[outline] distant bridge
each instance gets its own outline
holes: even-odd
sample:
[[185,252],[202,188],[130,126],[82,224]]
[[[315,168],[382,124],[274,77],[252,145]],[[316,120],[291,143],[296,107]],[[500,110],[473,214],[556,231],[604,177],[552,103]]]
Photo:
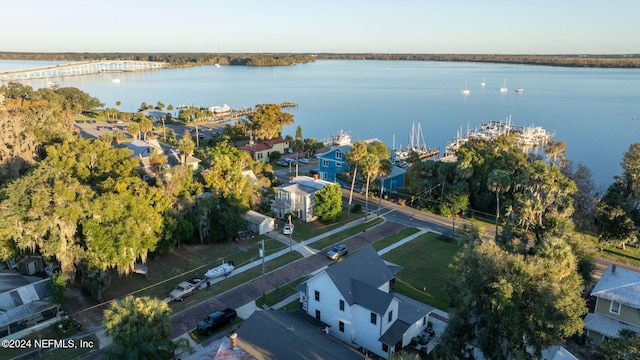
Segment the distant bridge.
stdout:
[[67,76],[87,75],[108,72],[127,72],[149,70],[160,69],[168,66],[168,63],[160,62],[121,60],[99,60],[97,61],[91,61],[57,65],[28,69],[0,72],[0,81],[4,82],[24,80],[52,78]]

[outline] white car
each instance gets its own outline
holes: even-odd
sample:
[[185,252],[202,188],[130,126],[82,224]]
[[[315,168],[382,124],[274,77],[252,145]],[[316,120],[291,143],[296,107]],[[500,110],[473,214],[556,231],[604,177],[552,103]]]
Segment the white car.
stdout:
[[301,163],[307,164],[309,163],[309,159],[307,158],[300,158],[299,161]]
[[286,225],[285,223],[283,230],[283,234],[287,235],[291,235],[293,233],[294,229],[294,225],[292,224],[287,223]]

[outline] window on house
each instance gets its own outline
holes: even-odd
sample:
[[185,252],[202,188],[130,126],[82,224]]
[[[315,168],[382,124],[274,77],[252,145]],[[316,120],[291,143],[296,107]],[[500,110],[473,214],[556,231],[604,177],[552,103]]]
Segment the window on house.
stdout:
[[388,345],[383,343],[382,346],[382,351],[386,353],[390,350],[389,349]]
[[620,303],[616,302],[617,301],[612,301],[610,307],[610,312],[619,315],[620,311]]
[[341,168],[343,164],[341,162],[337,162],[336,165],[337,168]]
[[329,164],[328,160],[324,159],[323,158],[322,165],[324,167],[328,167],[329,165]]
[[315,300],[319,302],[320,300],[320,292],[316,290],[314,291],[315,299]]
[[327,180],[328,178],[328,174],[325,172],[322,173],[323,177],[323,180]]
[[343,300],[339,300],[339,308],[342,312],[343,310],[344,312],[345,304]]
[[391,311],[393,310],[389,311],[388,316],[388,322],[391,322],[393,319],[393,311]]
[[373,312],[371,312],[370,316],[370,320],[373,325],[377,324],[377,315]]
[[344,333],[344,322],[340,321],[339,322],[339,331]]
[[315,310],[315,316],[317,320],[321,320],[321,314],[320,310]]
[[342,155],[343,155],[341,151],[337,151],[336,154],[336,158],[338,159],[342,159]]

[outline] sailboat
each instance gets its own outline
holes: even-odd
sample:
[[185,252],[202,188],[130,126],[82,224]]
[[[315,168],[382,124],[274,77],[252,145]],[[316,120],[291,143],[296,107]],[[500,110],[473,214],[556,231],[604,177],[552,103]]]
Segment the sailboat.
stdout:
[[483,79],[481,83],[480,84],[481,87],[484,87],[486,85],[484,76]]
[[[420,122],[416,123],[412,123],[412,127],[411,132],[408,134],[409,138],[408,140],[409,144],[404,150],[402,147],[394,150],[395,158],[396,162],[403,163],[408,159],[412,152],[417,153],[418,157],[423,160],[429,158],[439,156],[439,150],[436,150],[431,147],[427,147],[424,138]],[[395,136],[394,138],[394,148],[395,146]],[[397,165],[402,167],[401,164],[397,164]]]
[[504,86],[500,88],[500,90],[498,91],[503,92],[507,92],[508,90],[508,88],[506,86],[506,78],[504,81]]
[[470,92],[470,91],[467,86],[467,81],[465,81],[465,88],[460,91],[460,93],[464,95],[468,95]]

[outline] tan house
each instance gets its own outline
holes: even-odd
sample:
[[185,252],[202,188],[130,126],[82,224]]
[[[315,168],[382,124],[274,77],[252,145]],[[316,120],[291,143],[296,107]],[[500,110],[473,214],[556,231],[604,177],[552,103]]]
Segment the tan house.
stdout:
[[255,161],[268,162],[270,161],[270,154],[274,152],[278,152],[283,155],[290,146],[289,140],[278,138],[275,139],[268,139],[263,141],[259,143],[251,143],[247,145],[241,147],[238,149],[248,152],[252,157]]
[[606,339],[617,337],[621,329],[628,329],[640,334],[640,273],[618,267],[614,264],[608,267],[592,291],[591,296],[596,298],[594,313],[588,313],[584,320],[586,334],[593,344],[599,344]]

